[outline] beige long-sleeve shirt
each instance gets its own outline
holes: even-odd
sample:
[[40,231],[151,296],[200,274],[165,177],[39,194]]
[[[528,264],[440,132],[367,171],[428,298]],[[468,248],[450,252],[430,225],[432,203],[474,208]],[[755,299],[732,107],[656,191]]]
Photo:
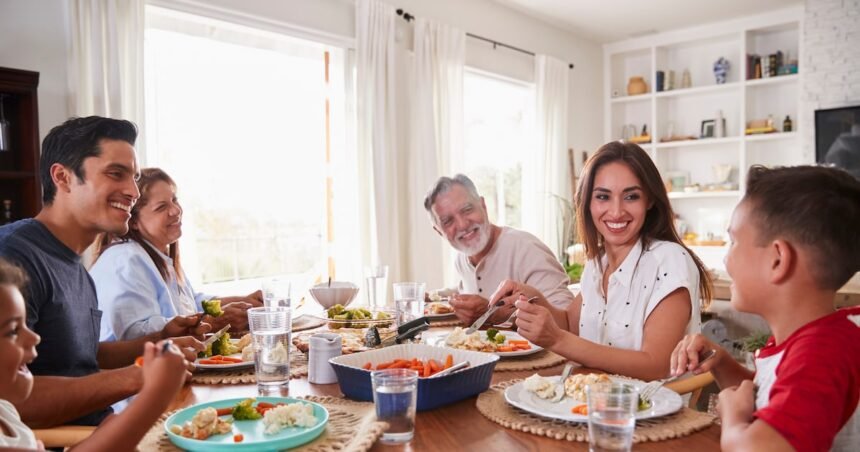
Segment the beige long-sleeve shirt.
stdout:
[[530,233],[502,226],[502,232],[488,254],[477,266],[472,265],[465,254],[458,254],[455,263],[456,270],[461,279],[457,290],[462,294],[475,294],[489,299],[503,280],[509,279],[530,285],[540,291],[549,302],[555,306],[564,309],[573,301],[574,296],[568,289],[569,279],[563,268],[548,247]]

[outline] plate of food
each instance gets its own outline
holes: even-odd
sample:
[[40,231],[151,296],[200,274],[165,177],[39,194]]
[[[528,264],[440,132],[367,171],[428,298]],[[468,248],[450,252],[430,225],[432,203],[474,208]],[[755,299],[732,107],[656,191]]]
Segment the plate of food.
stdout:
[[[350,354],[369,350],[375,348],[367,344],[367,328],[338,328],[328,332],[340,335],[342,342],[342,354]],[[310,337],[316,332],[294,334],[292,341],[293,345],[299,350],[304,353],[308,353]],[[378,328],[377,330],[381,340],[383,341],[396,335],[396,330],[392,328]]]
[[[588,422],[585,385],[603,382],[620,382],[629,383],[639,388],[647,384],[639,380],[593,373],[571,375],[564,383],[565,393],[563,398],[557,402],[551,401],[559,376],[544,377],[536,374],[507,388],[505,392],[505,399],[511,405],[540,416],[572,422]],[[646,419],[668,415],[676,412],[682,408],[683,401],[680,395],[666,388],[660,388],[651,398],[650,402],[641,401],[636,416],[637,420]]]
[[199,369],[210,369],[224,370],[251,367],[254,366],[254,355],[252,343],[252,337],[250,333],[246,334],[240,339],[231,339],[229,333],[225,333],[209,347],[205,351],[198,354],[198,358],[195,362],[195,366]]
[[450,317],[455,315],[453,307],[447,302],[438,301],[440,302],[430,302],[425,304],[424,311],[425,316],[432,319],[437,318],[443,318]]
[[317,438],[324,430],[329,418],[328,410],[316,403],[285,397],[259,397],[255,399],[232,399],[208,402],[188,407],[168,417],[164,424],[169,439],[178,447],[192,451],[219,451],[223,450],[238,451],[279,450],[300,446]]
[[543,348],[529,341],[514,331],[500,331],[494,328],[483,331],[479,330],[467,335],[463,327],[456,327],[450,334],[434,336],[427,339],[427,344],[452,348],[494,353],[503,358],[528,355],[540,352]]
[[325,311],[319,313],[308,314],[319,319],[328,321],[328,325],[329,329],[333,330],[341,328],[351,328],[355,329],[366,328],[370,326],[377,326],[378,328],[389,327],[394,324],[394,311],[385,309],[368,309],[363,307],[346,309],[343,305],[338,304]]

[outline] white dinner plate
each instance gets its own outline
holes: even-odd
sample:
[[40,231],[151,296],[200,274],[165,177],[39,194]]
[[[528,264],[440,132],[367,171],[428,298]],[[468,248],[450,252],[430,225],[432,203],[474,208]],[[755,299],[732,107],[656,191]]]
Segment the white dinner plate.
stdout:
[[[505,390],[505,398],[508,403],[516,407],[539,416],[573,422],[587,422],[588,416],[571,412],[572,408],[586,403],[566,396],[560,402],[553,402],[539,397],[534,393],[525,389],[524,382],[520,381]],[[676,412],[682,408],[683,401],[680,395],[669,389],[662,387],[651,397],[651,406],[647,409],[636,412],[636,419],[641,420],[668,415]],[[641,381],[616,377],[611,377],[613,381],[630,383],[640,388],[647,383]],[[561,377],[547,377],[555,382]]]
[[430,319],[434,319],[445,318],[455,316],[455,314],[453,311],[448,313],[438,314],[433,314],[429,312],[429,306],[436,303],[440,304],[444,304],[448,305],[448,303],[442,302],[432,302],[425,304],[424,316]]
[[[254,361],[244,361],[240,363],[218,364],[202,364],[199,362],[210,358],[199,358],[194,362],[197,369],[218,370],[226,370],[250,367],[254,366]],[[228,357],[242,359],[242,352],[234,354],[228,355]],[[235,345],[240,339],[231,338],[231,340]]]
[[[521,350],[510,352],[492,352],[503,358],[510,357],[515,357],[529,355],[540,352],[543,348],[529,341],[531,348],[527,350]],[[423,337],[424,343],[435,346],[445,347],[445,340],[449,333],[436,334],[424,332]],[[499,332],[499,334],[503,334],[506,339],[506,343],[510,340],[527,340],[516,332],[504,330]],[[483,330],[480,333],[485,334]]]

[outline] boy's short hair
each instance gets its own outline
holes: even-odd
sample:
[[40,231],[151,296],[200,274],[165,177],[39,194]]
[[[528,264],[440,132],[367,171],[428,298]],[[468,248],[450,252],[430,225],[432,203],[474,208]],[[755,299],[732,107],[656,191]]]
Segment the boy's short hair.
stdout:
[[772,169],[757,165],[750,168],[747,179],[746,193],[742,201],[749,203],[760,245],[780,236],[801,245],[811,251],[812,277],[822,289],[839,290],[860,268],[860,239],[856,230],[860,222],[860,182],[845,171],[833,167],[813,166],[780,167]]
[[98,156],[102,153],[98,143],[103,139],[124,141],[134,146],[137,136],[137,128],[131,121],[93,116],[79,118],[72,118],[53,128],[43,140],[39,171],[43,192],[43,204],[51,205],[56,195],[56,188],[50,174],[50,169],[53,164],[58,163],[72,170],[82,182],[85,178],[83,163],[86,158]]
[[23,270],[19,267],[0,257],[0,285],[11,285],[23,292],[25,286],[27,282],[27,277]]

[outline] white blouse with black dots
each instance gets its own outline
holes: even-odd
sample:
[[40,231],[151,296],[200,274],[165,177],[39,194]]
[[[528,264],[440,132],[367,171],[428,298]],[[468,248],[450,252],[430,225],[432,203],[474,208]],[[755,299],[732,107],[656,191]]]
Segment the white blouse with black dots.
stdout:
[[[582,301],[579,330],[580,337],[596,343],[625,349],[640,350],[642,346],[644,324],[649,315],[665,297],[678,288],[685,287],[689,291],[692,306],[691,317],[687,325],[686,334],[692,334],[701,331],[699,280],[698,269],[688,251],[676,243],[661,241],[652,242],[647,250],[642,252],[641,240],[631,250],[617,270],[608,279],[608,298],[604,296],[601,283],[603,274],[595,259],[587,262],[581,279]],[[604,269],[606,266],[606,257],[602,256]]]

